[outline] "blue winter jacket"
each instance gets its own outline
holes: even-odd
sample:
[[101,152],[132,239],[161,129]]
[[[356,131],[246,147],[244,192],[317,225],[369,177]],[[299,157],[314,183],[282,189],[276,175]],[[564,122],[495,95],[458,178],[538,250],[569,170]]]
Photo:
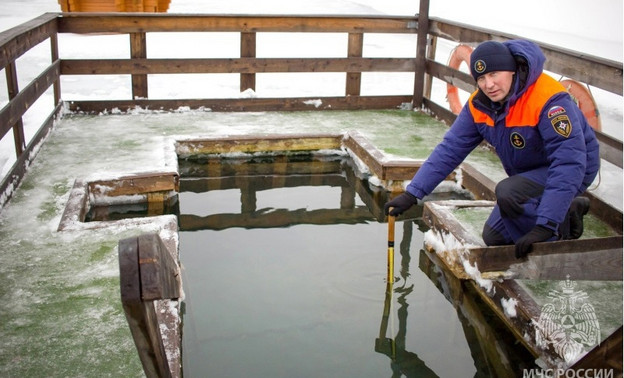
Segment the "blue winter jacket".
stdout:
[[472,94],[455,121],[445,135],[443,140],[434,150],[407,187],[407,191],[419,199],[428,194],[460,164],[472,150],[485,140],[494,147],[507,174],[511,176],[534,169],[548,167],[548,177],[538,210],[536,224],[545,225],[554,230],[553,223],[560,224],[564,219],[572,199],[583,192],[594,180],[600,164],[598,143],[595,134],[580,110],[562,85],[542,71],[545,58],[539,47],[532,42],[521,40],[504,41],[516,59],[518,66],[510,94],[505,104],[493,103],[479,89]]

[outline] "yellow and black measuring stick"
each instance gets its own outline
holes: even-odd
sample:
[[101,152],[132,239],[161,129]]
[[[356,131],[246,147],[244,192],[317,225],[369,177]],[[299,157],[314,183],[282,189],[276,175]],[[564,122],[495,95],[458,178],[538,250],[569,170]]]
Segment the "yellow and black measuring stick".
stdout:
[[[394,241],[395,217],[391,215],[388,215],[388,254],[387,277],[387,283],[394,283]],[[392,209],[390,207],[390,212]]]

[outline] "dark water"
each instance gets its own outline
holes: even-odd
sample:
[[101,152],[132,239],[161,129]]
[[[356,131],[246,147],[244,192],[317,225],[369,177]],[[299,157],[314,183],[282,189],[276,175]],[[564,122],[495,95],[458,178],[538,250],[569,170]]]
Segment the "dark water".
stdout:
[[354,176],[342,159],[332,162],[322,162],[313,169],[282,161],[281,172],[297,172],[289,175],[280,174],[262,164],[242,167],[238,163],[218,169],[223,178],[216,177],[214,162],[184,165],[180,197],[180,253],[186,297],[183,318],[183,368],[185,377],[435,377],[513,376],[524,362],[515,359],[523,353],[502,333],[487,334],[495,319],[464,294],[461,284],[447,277],[422,251],[424,229],[416,211],[409,219],[396,222],[395,283],[387,286],[387,226],[381,213],[384,196]]

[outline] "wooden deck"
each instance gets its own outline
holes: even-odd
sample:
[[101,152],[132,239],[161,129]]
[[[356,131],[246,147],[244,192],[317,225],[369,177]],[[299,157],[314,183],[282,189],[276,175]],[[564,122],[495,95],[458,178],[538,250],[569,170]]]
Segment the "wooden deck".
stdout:
[[[0,66],[6,72],[9,103],[0,112],[0,140],[12,134],[17,162],[0,184],[0,209],[8,202],[26,174],[29,166],[64,109],[92,114],[116,108],[125,111],[139,107],[155,109],[176,109],[181,106],[210,108],[214,111],[270,111],[392,109],[408,104],[450,124],[455,119],[454,114],[431,97],[432,80],[441,80],[468,92],[476,89],[472,77],[434,60],[438,39],[473,45],[485,40],[507,40],[515,36],[428,17],[429,1],[420,1],[420,13],[416,17],[245,15],[174,15],[149,13],[161,11],[161,2],[115,1],[125,11],[146,13],[110,13],[102,8],[84,8],[75,1],[59,1],[69,12],[47,14],[0,34]],[[509,247],[486,248],[450,211],[457,203],[429,203],[422,213],[439,239],[452,238],[451,248],[429,246],[429,258],[447,269],[462,287],[468,286],[492,308],[532,353],[557,362],[557,350],[539,347],[535,324],[541,313],[540,307],[518,282],[525,278],[558,280],[571,272],[584,280],[622,280],[622,213],[606,202],[587,193],[591,201],[591,214],[615,230],[615,234],[592,239],[540,244],[526,261],[516,262]],[[343,96],[323,97],[323,106],[311,109],[308,102],[319,97],[261,98],[194,98],[182,99],[152,98],[149,92],[149,76],[164,74],[239,74],[240,90],[256,89],[256,74],[277,72],[337,72],[345,74],[345,87]],[[117,177],[105,182],[88,182],[78,179],[71,192],[59,230],[87,229],[83,221],[90,194],[105,186],[117,189],[100,195],[123,196],[130,194],[162,199],[178,189],[178,172],[141,173],[141,177]],[[149,58],[147,54],[147,34],[173,32],[230,32],[240,34],[240,57],[207,59]],[[333,33],[346,35],[348,40],[346,58],[295,58],[257,57],[257,33]],[[622,64],[540,43],[548,60],[545,69],[622,96]],[[352,134],[338,138],[332,136],[322,142],[348,148],[379,178],[389,194],[401,191],[401,182],[412,177],[421,162],[391,161],[360,135]],[[100,57],[62,60],[58,36],[67,32],[89,36],[110,33],[127,35],[130,48],[130,58],[113,60]],[[60,83],[62,77],[80,78],[112,74],[130,76],[131,98],[78,100],[64,97]],[[414,56],[374,58],[363,56],[363,40],[367,33],[411,34],[417,37]],[[361,95],[364,72],[401,72],[414,74],[414,92],[377,96]],[[488,207],[494,199],[494,182],[468,164],[460,166],[462,185],[474,194],[476,201],[459,205],[466,207]],[[50,63],[21,88],[18,84],[18,59],[43,41],[50,44]],[[584,358],[575,363],[574,367],[594,366],[606,355],[621,375],[622,332],[620,327]],[[28,110],[50,88],[54,98],[48,116],[29,140],[24,132],[23,117]],[[602,159],[622,168],[622,142],[598,131]],[[248,139],[219,141],[221,148],[235,148],[249,153],[249,139],[268,141],[261,149],[272,148],[279,138],[280,149],[298,148],[293,140],[285,144],[283,137]],[[360,188],[356,188],[376,218],[383,220],[383,206]],[[191,153],[206,153],[204,141],[182,141]],[[517,301],[517,314],[511,318],[501,302],[511,298]],[[478,266],[479,277],[466,267]],[[482,286],[487,278],[494,278],[487,289]],[[130,9],[128,3],[143,7]],[[188,223],[211,221],[195,219]]]

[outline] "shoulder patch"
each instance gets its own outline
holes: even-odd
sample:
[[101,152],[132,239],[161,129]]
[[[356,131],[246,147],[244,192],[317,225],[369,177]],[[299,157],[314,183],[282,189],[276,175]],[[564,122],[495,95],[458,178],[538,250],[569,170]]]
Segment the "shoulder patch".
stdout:
[[562,106],[556,105],[557,106],[553,106],[548,110],[547,114],[548,118],[552,118],[562,114],[565,114],[566,112],[564,108]]
[[566,138],[571,134],[572,125],[567,115],[563,114],[555,117],[551,119],[551,123],[556,133]]

